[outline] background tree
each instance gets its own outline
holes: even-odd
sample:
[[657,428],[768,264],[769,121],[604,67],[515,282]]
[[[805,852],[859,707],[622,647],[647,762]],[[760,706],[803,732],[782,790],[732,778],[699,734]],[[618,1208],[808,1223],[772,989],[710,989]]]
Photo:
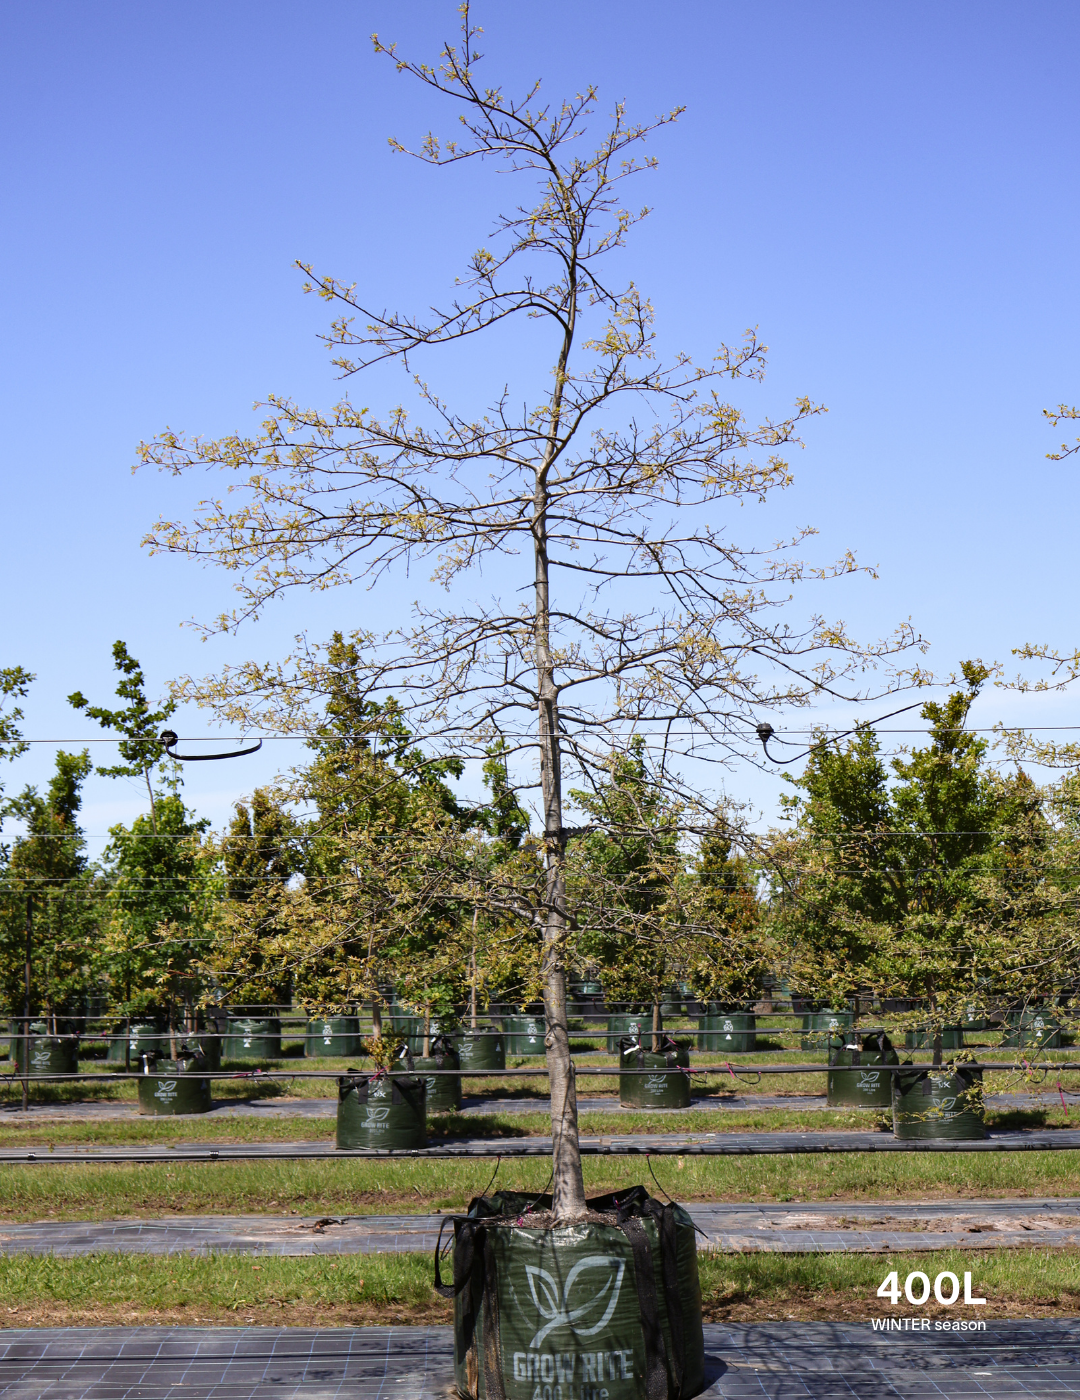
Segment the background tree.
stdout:
[[[489,159],[537,192],[495,222],[493,245],[473,253],[456,300],[426,317],[372,310],[349,286],[306,267],[308,285],[338,311],[326,339],[345,378],[387,360],[412,373],[416,358],[489,335],[504,349],[516,329],[530,341],[508,368],[528,379],[533,364],[549,366],[539,383],[511,387],[499,379],[485,412],[455,411],[424,378],[415,380],[415,413],[401,406],[382,419],[344,398],[327,413],[274,395],[258,435],[186,440],[169,430],[141,449],[142,460],[173,472],[216,466],[236,477],[226,501],[206,503],[192,524],[161,522],[149,537],[150,547],[224,565],[238,585],[241,601],[217,626],[231,629],[292,587],[320,589],[364,579],[374,585],[424,565],[452,597],[447,605],[418,601],[412,624],[357,633],[356,691],[373,700],[399,695],[407,723],[429,755],[482,756],[496,739],[537,793],[546,884],[541,906],[524,897],[516,907],[540,937],[553,1117],[555,1217],[574,1220],[585,1210],[566,1012],[565,969],[570,939],[563,790],[568,779],[588,790],[638,730],[661,750],[653,764],[675,796],[694,787],[703,763],[731,761],[753,749],[754,721],[763,708],[804,705],[820,694],[861,696],[868,667],[913,643],[909,628],[869,649],[820,616],[796,626],[788,608],[794,584],[853,571],[850,554],[832,566],[807,568],[783,548],[739,544],[728,531],[728,507],[765,498],[791,481],[782,450],[817,407],[800,398],[791,413],[753,426],[720,392],[722,381],[758,381],[764,372],[765,348],[754,333],[699,366],[685,354],[659,359],[651,306],[632,281],[618,285],[606,269],[646,210],[628,207],[625,183],[655,163],[643,145],[678,114],[636,126],[619,103],[591,150],[583,143],[597,93],[546,106],[536,85],[518,100],[477,82],[477,34],[464,4],[462,39],[433,65],[411,61],[375,39],[376,51],[456,109],[460,128],[452,141],[428,135],[415,155],[435,167]],[[287,663],[246,666],[185,690],[223,715],[296,726],[324,686],[325,659],[305,645]],[[468,599],[467,576],[485,568],[506,583],[506,598]]]
[[137,817],[129,826],[112,826],[104,857],[109,882],[109,923],[103,952],[108,964],[114,1005],[127,1017],[158,1015],[165,1017],[174,1056],[177,1031],[194,1031],[206,988],[203,970],[212,936],[213,909],[221,894],[221,876],[216,851],[202,842],[210,822],[190,814],[178,794],[157,795],[156,824],[147,816]]
[[179,781],[178,767],[167,755],[158,738],[162,727],[176,711],[177,703],[172,699],[164,700],[157,709],[151,709],[145,694],[145,679],[138,661],[130,656],[123,640],[113,644],[114,667],[121,674],[116,689],[117,697],[128,702],[123,708],[113,709],[91,705],[79,690],[68,697],[69,703],[100,723],[102,728],[109,729],[123,736],[117,743],[122,763],[97,767],[96,771],[103,776],[120,777],[141,777],[145,784],[149,801],[151,829],[157,833],[157,800],[153,782],[155,771],[163,764],[168,775],[167,786],[174,788]]
[[644,741],[638,737],[626,754],[615,754],[609,778],[593,792],[571,791],[572,804],[588,816],[590,828],[573,843],[568,864],[568,900],[578,927],[576,949],[585,964],[604,968],[604,990],[609,999],[652,1006],[652,1048],[659,1051],[660,1009],[664,991],[684,967],[683,938],[688,930],[685,912],[685,863],[680,849],[678,813],[662,787],[647,770]]
[[[986,879],[1021,835],[1022,779],[1005,784],[986,766],[987,742],[966,728],[970,708],[990,673],[981,662],[963,662],[964,687],[941,702],[928,702],[920,712],[930,725],[930,743],[892,761],[889,780],[873,733],[863,730],[839,753],[816,747],[804,775],[796,782],[809,796],[787,803],[799,822],[792,840],[775,848],[785,884],[774,924],[787,935],[793,977],[801,988],[836,1006],[864,989],[873,996],[919,1003],[934,1033],[935,1059],[940,1060],[942,1026],[963,1020],[967,1006],[986,1000],[990,976],[1006,959],[1008,916],[1000,872],[993,899]],[[1013,820],[1006,821],[1009,801],[1014,806]]]
[[26,990],[24,979],[28,921],[32,927],[30,1006],[48,1021],[51,1034],[57,1034],[59,1019],[85,1015],[87,999],[95,988],[100,955],[102,887],[86,860],[84,835],[78,824],[82,784],[93,768],[87,751],[76,754],[58,751],[55,771],[44,794],[29,786],[5,808],[24,823],[24,832],[5,856],[2,873],[3,950],[0,954],[4,1001],[13,1008],[23,1006]]
[[758,871],[736,845],[736,835],[727,814],[721,809],[704,832],[696,854],[690,896],[690,919],[702,934],[689,951],[685,976],[699,998],[745,1007],[760,995],[765,977],[777,966],[778,952],[764,925],[758,889]]
[[[35,677],[23,668],[17,667],[0,668],[0,761],[11,761],[26,751],[27,745],[20,732],[19,725],[23,717],[22,708],[11,702],[25,697]],[[0,796],[4,788],[0,783]],[[0,819],[4,813],[0,808]]]

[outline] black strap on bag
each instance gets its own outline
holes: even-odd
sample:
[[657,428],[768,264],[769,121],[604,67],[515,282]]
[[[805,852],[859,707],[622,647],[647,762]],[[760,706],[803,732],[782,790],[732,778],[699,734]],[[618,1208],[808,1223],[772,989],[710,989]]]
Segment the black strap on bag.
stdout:
[[685,1333],[679,1285],[677,1233],[674,1205],[663,1205],[650,1197],[646,1210],[656,1223],[661,1255],[661,1267],[672,1347],[671,1363],[675,1397],[682,1397],[686,1355]]
[[619,1227],[627,1237],[631,1247],[634,1264],[639,1306],[639,1314],[645,1350],[646,1364],[645,1391],[646,1400],[668,1400],[668,1382],[665,1344],[660,1322],[653,1270],[652,1255],[647,1234],[640,1219],[632,1217],[620,1223]]
[[[460,1291],[461,1283],[458,1276],[458,1268],[459,1258],[464,1258],[465,1248],[463,1241],[464,1232],[458,1231],[458,1222],[455,1220],[454,1261],[454,1283],[447,1285],[442,1283],[441,1272],[442,1238],[444,1227],[453,1217],[444,1217],[441,1223],[434,1254],[434,1289],[440,1296],[451,1299],[455,1298]],[[468,1249],[471,1255],[472,1243],[472,1229],[468,1233]]]

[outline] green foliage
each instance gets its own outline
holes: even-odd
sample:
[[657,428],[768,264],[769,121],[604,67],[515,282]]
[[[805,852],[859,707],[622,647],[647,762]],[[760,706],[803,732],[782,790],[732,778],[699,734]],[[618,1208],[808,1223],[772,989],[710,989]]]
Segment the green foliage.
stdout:
[[6,812],[24,822],[25,830],[5,856],[2,873],[0,979],[4,1001],[13,1009],[22,1010],[25,996],[24,969],[28,917],[32,926],[30,1010],[33,1015],[55,1019],[82,1013],[97,981],[98,937],[103,889],[86,862],[84,836],[78,824],[82,785],[92,768],[88,753],[74,754],[61,751],[56,754],[56,767],[44,796],[31,786],[6,804]]
[[793,783],[805,793],[784,800],[796,828],[773,847],[778,874],[771,911],[771,925],[786,942],[793,985],[835,1006],[858,991],[920,1003],[932,1027],[964,1020],[970,1007],[1018,1005],[1074,989],[1076,945],[1071,900],[1076,845],[1068,829],[1070,816],[1054,825],[1052,795],[1041,792],[1023,771],[1004,777],[988,768],[986,742],[966,728],[971,705],[991,672],[980,662],[963,663],[964,688],[921,709],[930,726],[929,744],[891,761],[891,775],[881,761],[875,735],[863,729],[838,753],[823,743],[813,750],[804,775]]
[[770,970],[775,952],[762,924],[755,869],[735,848],[731,829],[721,812],[702,838],[693,872],[691,895],[692,920],[700,932],[686,959],[685,977],[701,1000],[747,1004],[759,995],[764,975]]
[[162,726],[175,712],[177,705],[173,699],[166,700],[154,711],[145,696],[145,679],[138,661],[129,654],[125,643],[119,639],[113,646],[114,667],[120,674],[115,693],[126,705],[118,710],[92,705],[79,690],[68,696],[69,703],[100,723],[102,728],[109,729],[123,736],[117,743],[122,763],[97,767],[96,771],[103,776],[143,778],[149,794],[152,826],[156,826],[156,803],[153,782],[154,771],[167,760],[168,785],[175,787],[179,781],[178,765],[168,758],[158,736]]
[[124,1014],[141,1015],[164,1011],[172,1019],[182,1007],[190,1024],[207,988],[201,966],[209,950],[212,907],[222,888],[214,851],[201,841],[209,822],[194,818],[176,793],[158,797],[156,825],[148,816],[137,817],[130,827],[112,826],[105,859],[109,881],[109,921],[104,947],[113,1002]]
[[4,712],[9,700],[24,698],[35,677],[23,667],[0,668],[0,761],[13,759],[26,751],[27,746],[21,735],[18,726],[23,717],[22,708],[16,705]]

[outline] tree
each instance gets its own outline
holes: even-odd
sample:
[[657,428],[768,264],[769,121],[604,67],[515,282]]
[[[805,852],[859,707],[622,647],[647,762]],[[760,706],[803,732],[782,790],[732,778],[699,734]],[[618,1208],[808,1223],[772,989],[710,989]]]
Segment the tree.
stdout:
[[[18,726],[23,717],[23,710],[17,704],[5,712],[5,708],[11,699],[24,698],[35,677],[23,667],[0,668],[0,761],[10,761],[26,751],[27,745],[20,732]],[[0,785],[0,794],[4,789]]]
[[213,848],[204,846],[202,838],[210,823],[194,817],[177,794],[157,795],[156,822],[143,815],[129,826],[112,826],[104,860],[110,880],[109,906],[110,918],[104,952],[110,972],[114,1002],[127,1017],[164,1011],[174,1051],[176,1029],[194,1031],[205,984],[202,968],[208,952],[213,907],[220,896],[220,877]]
[[[157,834],[157,808],[152,778],[155,770],[167,757],[158,737],[162,725],[176,712],[177,704],[173,699],[166,700],[155,710],[151,710],[145,694],[145,679],[138,661],[129,655],[125,642],[119,640],[113,644],[114,667],[121,674],[116,689],[117,697],[128,702],[124,708],[114,710],[92,705],[78,690],[67,698],[70,704],[98,721],[101,726],[123,735],[117,744],[122,763],[96,768],[100,775],[118,777],[142,777],[146,785],[150,806],[151,829]],[[175,786],[179,779],[176,764],[170,759],[170,786]]]
[[[100,953],[101,885],[86,861],[84,836],[78,824],[82,784],[93,768],[87,751],[77,754],[58,751],[55,770],[44,796],[31,786],[7,804],[6,811],[25,823],[25,833],[17,838],[3,868],[3,996],[8,1005],[17,1006],[27,998],[49,1022],[51,1033],[56,1035],[58,1018],[84,1014],[87,995],[95,984]],[[30,963],[30,983],[25,983],[24,962]],[[32,927],[32,949],[28,940],[28,924]]]
[[568,896],[578,926],[577,949],[585,963],[603,967],[605,993],[617,1001],[646,1002],[653,1007],[652,1048],[658,1052],[661,995],[685,960],[680,934],[687,933],[685,864],[679,845],[679,818],[664,790],[647,769],[644,740],[638,737],[627,753],[614,755],[609,778],[590,793],[574,789],[570,795],[574,805],[590,817],[590,829],[574,842],[568,866]]
[[745,855],[738,853],[734,831],[726,813],[719,811],[701,839],[694,867],[694,877],[690,896],[691,918],[703,934],[690,954],[686,969],[687,977],[697,994],[707,1000],[745,1003],[756,999],[777,952],[764,926],[755,870]]
[[[192,523],[162,521],[147,539],[151,548],[224,565],[237,582],[241,603],[212,626],[231,630],[290,589],[382,582],[425,563],[451,603],[417,602],[412,625],[355,633],[357,694],[375,700],[394,694],[429,757],[482,755],[501,738],[518,786],[536,792],[542,823],[543,899],[504,897],[540,937],[554,1146],[554,1211],[558,1221],[579,1218],[585,1207],[566,1013],[565,967],[571,935],[563,793],[568,780],[590,789],[637,731],[654,743],[653,767],[674,795],[691,793],[703,764],[732,762],[750,752],[759,710],[808,703],[818,694],[863,696],[866,669],[914,643],[910,628],[867,648],[818,615],[795,627],[787,610],[794,584],[853,572],[851,555],[826,568],[804,566],[784,547],[741,545],[730,536],[723,506],[763,500],[792,479],[781,451],[818,407],[801,398],[789,415],[753,426],[719,391],[724,380],[753,384],[764,375],[765,349],[755,333],[700,366],[682,353],[659,359],[651,306],[632,281],[617,287],[603,270],[646,212],[626,206],[624,184],[656,163],[643,144],[679,114],[633,125],[620,103],[591,151],[583,143],[596,92],[545,107],[536,84],[519,100],[477,82],[477,31],[465,3],[461,45],[444,47],[438,65],[413,62],[375,38],[375,51],[458,110],[460,137],[444,143],[430,133],[414,155],[436,168],[478,158],[537,186],[536,195],[496,221],[493,247],[474,252],[457,299],[428,317],[372,310],[351,287],[306,266],[307,286],[338,310],[325,339],[343,378],[388,361],[407,370],[429,353],[519,331],[542,338],[511,370],[528,379],[534,347],[550,370],[529,387],[500,383],[480,417],[454,410],[426,379],[414,380],[415,413],[403,406],[380,418],[345,397],[326,413],[273,395],[260,433],[188,440],[169,430],[141,448],[141,460],[175,473],[216,466],[235,477],[228,502],[208,501]],[[325,681],[326,661],[306,642],[291,660],[274,666],[247,665],[183,690],[226,715],[296,726]],[[468,602],[466,578],[497,562],[509,597]]]
[[984,999],[991,981],[1017,960],[1016,928],[1009,948],[1006,884],[1001,883],[1002,859],[1011,859],[1019,879],[1021,848],[1029,855],[1031,830],[1024,836],[1023,778],[1004,784],[985,765],[988,743],[966,728],[970,708],[991,672],[979,661],[963,662],[964,686],[942,702],[928,702],[920,712],[930,725],[930,743],[892,761],[892,782],[880,760],[876,736],[864,729],[838,754],[820,743],[798,785],[809,795],[805,802],[788,800],[800,823],[792,842],[775,849],[785,886],[776,925],[787,934],[793,970],[800,987],[833,1002],[860,991],[923,1004],[934,1034],[935,1061],[940,1062],[942,1026],[962,1020],[966,1006]]

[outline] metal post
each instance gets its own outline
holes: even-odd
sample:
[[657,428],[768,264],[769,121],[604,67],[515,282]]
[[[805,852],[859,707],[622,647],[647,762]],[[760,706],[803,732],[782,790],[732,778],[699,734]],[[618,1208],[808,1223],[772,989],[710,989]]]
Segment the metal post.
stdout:
[[29,1074],[30,1010],[32,956],[33,896],[28,894],[26,900],[25,928],[24,998],[23,1033],[23,1065],[24,1075],[22,1085],[22,1108],[25,1113],[28,1108]]

